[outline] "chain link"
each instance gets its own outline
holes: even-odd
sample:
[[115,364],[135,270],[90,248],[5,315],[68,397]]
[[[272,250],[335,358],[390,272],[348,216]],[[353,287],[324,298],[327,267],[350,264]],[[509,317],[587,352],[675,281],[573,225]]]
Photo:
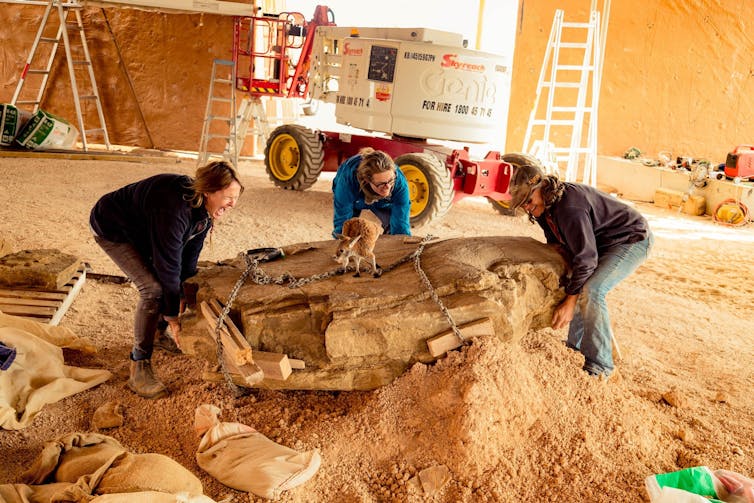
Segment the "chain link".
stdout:
[[217,343],[217,359],[225,380],[226,381],[236,397],[244,396],[247,392],[245,388],[237,385],[233,380],[231,375],[225,365],[223,353],[223,346],[220,334],[226,317],[229,313],[232,305],[241,287],[245,282],[249,275],[256,266],[258,261],[250,258],[247,254],[244,254],[246,263],[246,267],[234,286],[229,295],[228,300],[219,315],[215,329],[215,336]]
[[421,266],[421,255],[425,246],[434,237],[428,234],[422,241],[415,252],[411,256],[414,262],[414,268],[423,284],[428,291],[432,299],[438,306],[443,314],[446,318],[452,330],[462,343],[466,342],[453,318],[451,314],[437,294],[435,289]]
[[[215,334],[217,342],[217,356],[224,378],[237,397],[246,394],[245,388],[239,386],[234,383],[230,374],[225,367],[220,332],[235,300],[241,288],[250,276],[252,282],[258,285],[267,285],[271,284],[282,285],[287,283],[288,288],[298,288],[310,283],[327,279],[346,272],[345,268],[340,268],[306,277],[297,278],[287,273],[276,276],[270,276],[259,267],[260,259],[250,257],[248,253],[243,253],[246,267],[230,292],[228,299],[218,318]],[[452,330],[461,342],[466,342],[451,314],[437,294],[435,289],[421,266],[421,256],[426,245],[436,237],[427,234],[421,241],[416,250],[383,269],[383,274],[409,261],[413,261],[415,269],[422,283],[447,320]]]

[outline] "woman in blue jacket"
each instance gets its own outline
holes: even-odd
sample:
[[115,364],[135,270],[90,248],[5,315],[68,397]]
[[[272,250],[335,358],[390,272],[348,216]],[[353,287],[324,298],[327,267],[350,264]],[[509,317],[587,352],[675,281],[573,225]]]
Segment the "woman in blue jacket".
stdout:
[[196,274],[198,259],[206,236],[213,226],[213,222],[235,206],[243,188],[233,167],[225,161],[216,161],[197,169],[195,178],[174,174],[160,174],[128,185],[101,197],[90,213],[90,225],[97,243],[136,286],[140,296],[135,315],[134,342],[130,357],[131,361],[128,388],[144,398],[156,398],[167,394],[167,389],[154,375],[150,361],[154,346],[158,323],[163,319],[169,324],[174,341],[178,343],[181,329],[179,314],[182,281]]
[[410,235],[410,202],[407,180],[387,153],[367,147],[341,164],[333,181],[334,205],[334,223],[333,238],[341,233],[344,222],[353,217],[358,217],[363,210],[369,210],[381,221],[384,233]]

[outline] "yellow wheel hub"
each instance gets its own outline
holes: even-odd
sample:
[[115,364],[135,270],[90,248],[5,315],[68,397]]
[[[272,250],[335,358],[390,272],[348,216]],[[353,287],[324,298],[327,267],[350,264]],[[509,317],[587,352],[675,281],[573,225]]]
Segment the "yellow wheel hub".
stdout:
[[492,200],[493,204],[498,207],[505,209],[510,209],[510,201],[506,201]]
[[295,139],[290,134],[281,134],[273,139],[268,150],[268,162],[269,168],[274,177],[281,181],[287,181],[293,178],[299,169],[300,163],[300,158],[299,147]]
[[412,218],[422,213],[427,207],[429,199],[430,185],[428,180],[424,173],[416,166],[409,164],[399,166],[401,170],[407,179],[411,204],[410,211],[410,217]]

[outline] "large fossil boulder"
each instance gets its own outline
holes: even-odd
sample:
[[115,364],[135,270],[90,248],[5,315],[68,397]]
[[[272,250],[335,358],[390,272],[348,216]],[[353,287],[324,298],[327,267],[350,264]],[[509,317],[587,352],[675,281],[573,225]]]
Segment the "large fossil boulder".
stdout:
[[[258,265],[234,297],[230,314],[252,347],[259,350],[282,353],[305,362],[307,368],[295,371],[286,381],[264,380],[260,386],[290,389],[364,390],[388,384],[415,362],[430,362],[435,359],[428,350],[426,340],[450,329],[448,320],[415,269],[415,261],[411,260],[389,269],[418,248],[417,240],[396,236],[381,236],[375,249],[378,263],[389,270],[377,279],[364,272],[357,278],[350,272],[292,287],[287,277],[304,278],[338,269],[333,257],[336,241],[311,242],[285,247],[285,258]],[[529,330],[549,326],[553,309],[562,299],[564,294],[558,283],[566,265],[555,250],[533,239],[522,237],[477,237],[428,242],[420,256],[420,266],[457,326],[485,318],[491,319],[495,336],[506,341],[520,340]],[[246,259],[240,257],[201,269],[200,273],[190,281],[196,290],[196,302],[217,297],[224,305],[247,265]],[[277,279],[279,283],[260,284],[252,280]]]

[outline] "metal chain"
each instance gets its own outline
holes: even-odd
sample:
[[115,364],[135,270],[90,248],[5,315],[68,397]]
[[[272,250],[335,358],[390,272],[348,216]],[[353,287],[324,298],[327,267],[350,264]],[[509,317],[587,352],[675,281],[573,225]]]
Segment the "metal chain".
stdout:
[[422,282],[429,293],[432,299],[439,307],[441,311],[446,318],[452,330],[462,343],[466,342],[453,318],[451,314],[437,294],[436,291],[421,266],[421,260],[420,258],[425,246],[434,237],[428,234],[422,241],[416,251],[411,256],[414,262],[414,267]]
[[215,330],[215,336],[217,343],[217,358],[224,378],[236,397],[244,396],[247,392],[243,387],[237,385],[233,380],[225,365],[223,354],[223,347],[221,339],[220,332],[223,327],[225,318],[229,313],[232,305],[239,292],[241,287],[245,282],[252,270],[256,268],[258,261],[252,259],[245,253],[246,267],[234,286],[230,293],[227,301],[218,318]]
[[[237,396],[245,395],[244,389],[234,383],[224,364],[223,351],[220,335],[220,331],[242,286],[250,276],[253,283],[260,285],[276,284],[281,285],[288,283],[288,288],[298,288],[310,283],[326,279],[346,272],[344,268],[337,269],[307,277],[297,278],[287,273],[274,277],[269,275],[259,267],[260,259],[252,258],[247,254],[243,254],[246,263],[246,267],[229,294],[228,299],[218,318],[215,334],[217,342],[217,355],[225,380]],[[383,269],[383,273],[388,272],[400,265],[413,260],[415,269],[422,283],[428,291],[432,299],[436,303],[447,320],[453,332],[462,342],[466,342],[452,316],[440,298],[421,266],[421,256],[427,243],[436,238],[431,235],[426,235],[419,244],[416,250]]]

